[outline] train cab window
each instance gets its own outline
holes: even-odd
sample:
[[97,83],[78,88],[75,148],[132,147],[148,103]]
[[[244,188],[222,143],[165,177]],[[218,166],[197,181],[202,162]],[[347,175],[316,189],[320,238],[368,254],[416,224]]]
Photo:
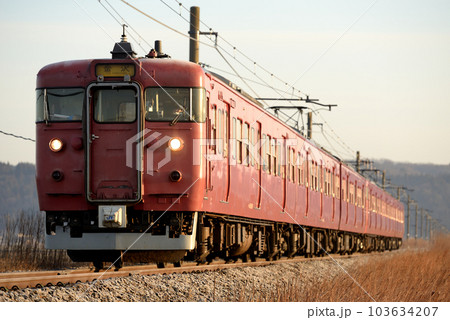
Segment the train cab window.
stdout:
[[206,118],[206,98],[205,89],[201,88],[159,88],[147,88],[145,91],[145,109],[146,113],[145,118],[148,121],[157,121],[194,122],[204,122]]
[[52,122],[67,121],[82,121],[82,115],[84,96],[84,89],[78,88],[58,88],[56,89],[40,89],[36,90],[36,122],[48,121]]
[[134,122],[136,119],[136,112],[137,98],[136,91],[131,88],[102,88],[94,91],[93,94],[93,98],[94,120],[101,123]]

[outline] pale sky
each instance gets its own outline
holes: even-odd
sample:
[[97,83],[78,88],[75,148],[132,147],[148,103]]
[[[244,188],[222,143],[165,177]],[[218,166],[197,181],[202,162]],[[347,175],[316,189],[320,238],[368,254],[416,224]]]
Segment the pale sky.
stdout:
[[[225,1],[181,1],[186,8],[197,4],[201,9],[201,21],[221,35],[217,43],[232,55],[222,52],[243,78],[250,78],[255,71],[259,78],[251,78],[257,82],[263,81],[285,91],[288,87],[269,76],[260,66],[297,89],[324,103],[338,104],[331,112],[323,110],[313,121],[325,123],[323,134],[319,126],[314,127],[313,139],[342,158],[354,157],[356,150],[361,151],[361,157],[418,163],[450,164],[450,158],[450,31],[450,0],[413,1],[409,0],[347,1]],[[0,1],[0,28],[2,36],[0,55],[1,74],[0,79],[1,105],[0,130],[35,139],[35,81],[38,70],[49,63],[67,60],[109,57],[115,41],[120,39],[121,27],[96,0],[56,1]],[[163,40],[163,50],[175,59],[188,60],[188,39],[154,22],[128,7],[118,0],[107,0],[139,34],[142,48],[129,37],[140,57],[146,54],[155,40]],[[128,0],[131,4],[186,35],[190,25],[179,16],[189,19],[188,13],[173,0],[155,1]],[[0,134],[0,161],[14,163],[35,161],[34,143]],[[233,73],[214,48],[200,45],[200,61],[218,69]],[[274,91],[248,81],[249,89],[239,78],[223,73],[250,94],[254,89],[260,97],[279,97]],[[206,37],[202,35],[202,41],[211,43]],[[236,52],[223,39],[235,46]],[[203,24],[200,31],[209,31]],[[245,65],[251,72],[245,70],[239,62]],[[243,52],[251,61],[238,53]]]

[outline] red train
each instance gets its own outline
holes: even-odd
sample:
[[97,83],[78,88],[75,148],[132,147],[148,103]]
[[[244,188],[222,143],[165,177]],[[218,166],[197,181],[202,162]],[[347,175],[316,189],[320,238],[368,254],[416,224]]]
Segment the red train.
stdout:
[[113,58],[59,62],[42,68],[37,75],[36,151],[37,183],[40,208],[46,215],[46,248],[66,250],[73,261],[92,261],[98,270],[106,260],[120,267],[123,261],[153,261],[161,265],[168,261],[178,265],[183,258],[203,262],[218,257],[226,259],[276,259],[282,256],[307,255],[322,255],[324,251],[342,254],[356,252],[400,248],[403,231],[403,205],[383,190],[267,112],[253,99],[222,77],[204,70],[198,64],[157,57],[157,53],[145,58],[135,58],[130,44],[124,38],[112,52]]

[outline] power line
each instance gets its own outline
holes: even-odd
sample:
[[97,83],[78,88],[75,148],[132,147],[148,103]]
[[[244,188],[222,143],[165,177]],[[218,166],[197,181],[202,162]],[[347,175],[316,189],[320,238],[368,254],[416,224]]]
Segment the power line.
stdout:
[[29,138],[18,135],[6,132],[0,130],[0,134],[1,133],[5,135],[12,136],[12,137],[28,141],[36,142],[34,141],[36,140]]

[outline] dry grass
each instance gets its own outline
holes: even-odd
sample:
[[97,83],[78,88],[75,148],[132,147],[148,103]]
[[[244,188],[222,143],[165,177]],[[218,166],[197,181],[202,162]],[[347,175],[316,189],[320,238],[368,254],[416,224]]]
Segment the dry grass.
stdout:
[[[315,281],[306,287],[301,283],[301,279],[290,279],[279,286],[277,290],[267,297],[257,297],[252,301],[297,301],[320,302],[358,302],[362,301],[395,302],[439,302],[450,301],[450,289],[449,285],[450,269],[450,236],[437,238],[434,242],[410,240],[403,249],[393,254],[375,255],[367,259],[365,263],[357,263],[351,268],[347,270],[351,277],[343,272],[330,280]],[[352,277],[360,284],[358,285],[351,278]]]
[[2,217],[0,222],[3,228],[0,232],[0,272],[20,271],[29,270],[57,269],[74,266],[63,250],[46,250],[44,247],[44,237],[45,233],[44,214],[37,212],[26,212],[22,211],[14,215],[9,215]]

